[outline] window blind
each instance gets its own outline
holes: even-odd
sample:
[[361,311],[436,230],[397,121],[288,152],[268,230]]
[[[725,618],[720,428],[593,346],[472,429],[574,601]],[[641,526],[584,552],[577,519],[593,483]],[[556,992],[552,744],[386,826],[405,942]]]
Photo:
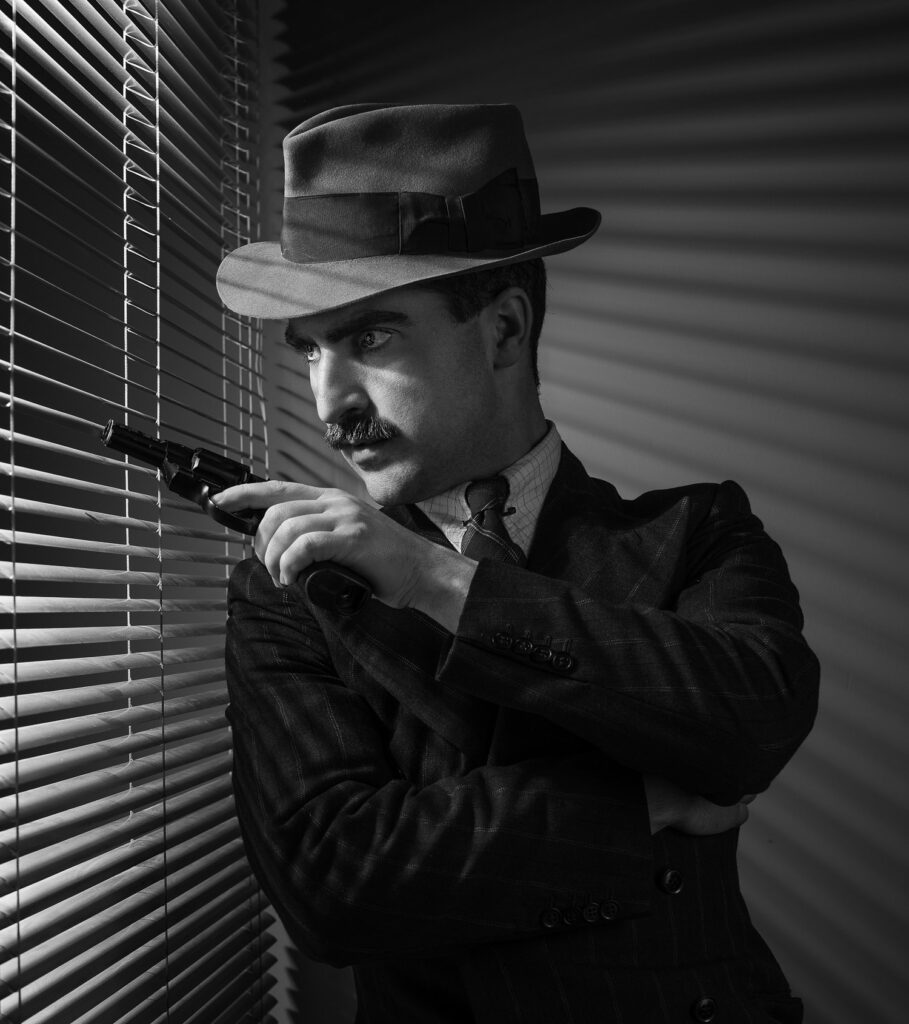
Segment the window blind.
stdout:
[[255,10],[253,0],[2,0],[0,267],[8,423],[1,426],[3,490],[0,528],[8,559],[3,563],[0,768],[1,1020],[53,1024],[271,1021],[270,915],[245,861],[230,792],[230,736],[224,716],[223,627],[228,568],[246,553],[242,540],[163,489],[153,469],[115,456],[100,445],[99,429],[110,418],[191,446],[209,447],[267,473],[259,330],[222,310],[212,283],[221,254],[253,238],[256,216]]

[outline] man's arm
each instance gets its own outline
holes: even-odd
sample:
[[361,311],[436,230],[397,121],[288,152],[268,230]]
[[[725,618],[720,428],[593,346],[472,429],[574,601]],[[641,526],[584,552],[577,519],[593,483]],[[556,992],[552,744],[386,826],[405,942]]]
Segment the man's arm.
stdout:
[[[559,758],[541,758],[506,766],[487,766],[419,788],[403,778],[389,757],[383,728],[365,702],[338,679],[321,635],[298,588],[276,589],[261,564],[249,559],[236,569],[231,579],[226,661],[234,742],[234,785],[238,814],[252,865],[294,938],[310,956],[338,964],[379,957],[440,955],[461,946],[545,934],[552,908],[609,904],[609,920],[647,913],[652,888],[648,812],[641,779],[595,751]],[[601,916],[593,927],[609,925]]]
[[[581,587],[497,562],[474,562],[419,537],[346,494],[295,484],[271,482],[232,488],[222,493],[228,507],[270,505],[256,536],[256,550],[272,577],[289,583],[309,561],[328,557],[348,565],[374,582],[376,597],[395,607],[410,607],[423,611],[454,633],[447,659],[430,670],[438,685],[454,687],[488,701],[538,714],[585,739],[628,767],[672,779],[687,790],[727,805],[766,788],[810,730],[816,709],[818,664],[801,635],[802,615],[782,555],[751,513],[744,493],[732,482],[715,487],[714,503],[688,539],[691,559],[674,608],[665,610],[610,603]],[[571,659],[538,660],[527,653],[528,645],[501,641],[511,625],[518,636],[535,638],[529,645],[567,652]],[[363,638],[377,644],[376,677],[382,682],[382,637],[371,638],[364,627]],[[384,667],[395,673],[393,658]]]
[[[766,535],[738,485],[728,482],[717,487],[713,503],[688,540],[692,559],[674,607],[666,610],[612,604],[593,598],[587,590],[500,563],[482,562],[472,579],[448,656],[437,675],[437,681],[493,702],[541,715],[599,747],[628,767],[669,778],[684,788],[722,804],[765,789],[810,731],[817,708],[818,662],[802,637],[798,598],[778,546]],[[526,634],[555,651],[567,650],[571,662],[563,668],[557,659],[537,660],[525,647],[501,639],[509,623],[516,637]]]

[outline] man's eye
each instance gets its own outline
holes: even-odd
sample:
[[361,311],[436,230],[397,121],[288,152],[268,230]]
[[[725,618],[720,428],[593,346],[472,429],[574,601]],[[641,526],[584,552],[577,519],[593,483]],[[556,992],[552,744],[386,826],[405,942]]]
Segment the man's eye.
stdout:
[[384,345],[392,337],[392,332],[381,329],[370,329],[362,333],[358,339],[358,344],[361,349],[368,350],[374,350]]
[[318,348],[312,344],[300,343],[297,347],[298,351],[300,352],[307,362],[315,362],[318,357]]

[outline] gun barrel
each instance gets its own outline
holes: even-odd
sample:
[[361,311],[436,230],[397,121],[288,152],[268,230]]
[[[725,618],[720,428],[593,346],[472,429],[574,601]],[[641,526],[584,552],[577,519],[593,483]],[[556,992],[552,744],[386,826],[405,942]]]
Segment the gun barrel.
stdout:
[[110,420],[101,432],[102,444],[160,469],[165,459],[187,470],[192,466],[193,449],[170,441],[163,441],[114,421]]

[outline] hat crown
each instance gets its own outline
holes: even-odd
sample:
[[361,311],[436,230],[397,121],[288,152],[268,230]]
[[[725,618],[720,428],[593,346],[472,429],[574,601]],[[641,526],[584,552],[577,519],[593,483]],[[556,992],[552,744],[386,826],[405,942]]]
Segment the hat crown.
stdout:
[[397,105],[360,104],[336,108],[304,121],[286,136],[284,142],[286,198],[361,192],[423,192],[441,195],[457,195],[473,192],[501,173],[514,167],[519,178],[532,179],[536,177],[519,110],[511,104],[443,104]]

